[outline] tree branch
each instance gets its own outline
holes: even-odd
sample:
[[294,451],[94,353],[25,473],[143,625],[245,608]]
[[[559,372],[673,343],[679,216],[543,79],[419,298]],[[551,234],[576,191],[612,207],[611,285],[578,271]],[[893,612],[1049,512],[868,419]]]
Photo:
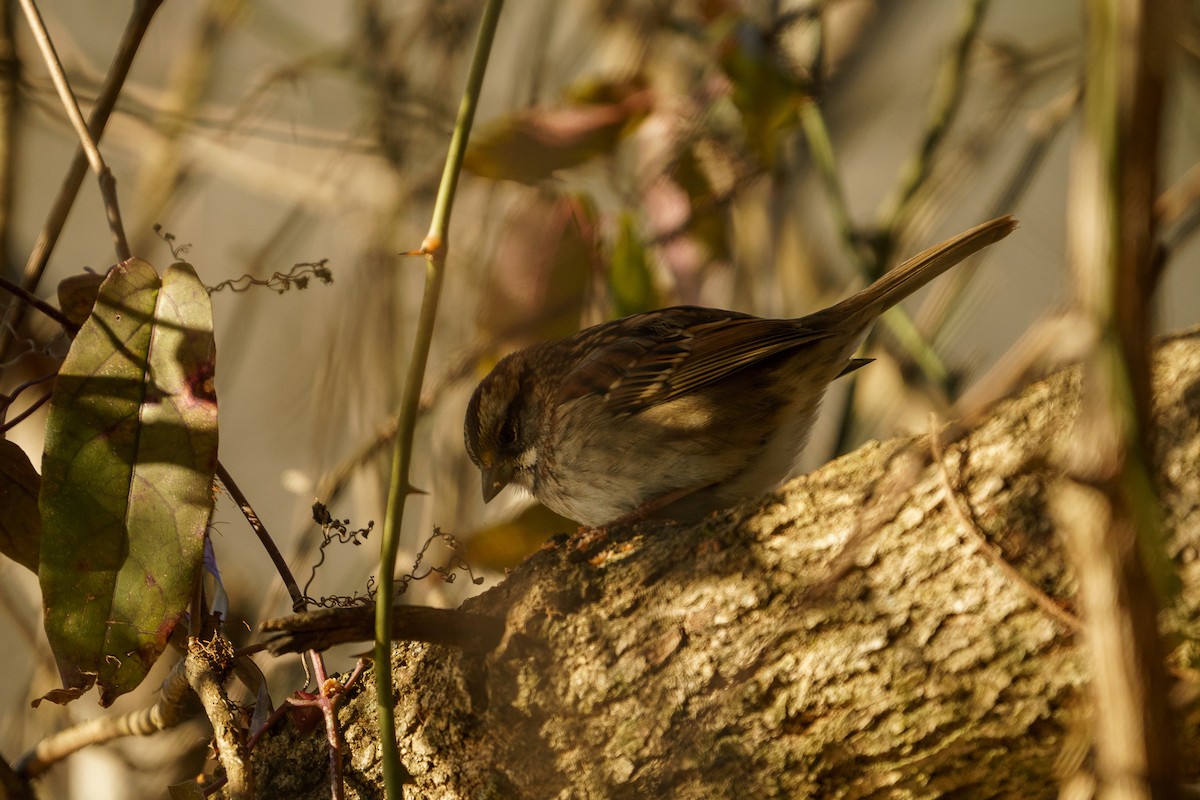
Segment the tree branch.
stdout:
[[[1089,658],[1074,634],[994,563],[1000,557],[1037,590],[1073,611],[1075,582],[1047,507],[1053,488],[1066,481],[1059,468],[1079,405],[1079,374],[1074,370],[1052,377],[998,408],[944,448],[943,460],[994,555],[984,558],[946,499],[941,466],[933,462],[928,436],[871,444],[789,484],[781,493],[690,527],[662,525],[615,531],[599,547],[548,546],[462,609],[506,620],[505,638],[488,656],[418,643],[400,644],[392,661],[400,753],[421,797],[833,797],[934,796],[1052,798],[1058,794],[1057,762],[1069,734],[1088,724]],[[1184,592],[1161,619],[1166,641],[1183,642],[1200,617],[1200,476],[1194,468],[1200,435],[1200,331],[1174,337],[1161,348],[1155,386],[1160,498]],[[324,741],[280,731],[256,747],[254,765],[263,792],[284,791],[291,800],[323,797]],[[371,735],[375,701],[368,680],[340,716],[346,732],[348,797],[376,797],[380,767]],[[1185,780],[1200,773],[1200,705],[1176,708]]]

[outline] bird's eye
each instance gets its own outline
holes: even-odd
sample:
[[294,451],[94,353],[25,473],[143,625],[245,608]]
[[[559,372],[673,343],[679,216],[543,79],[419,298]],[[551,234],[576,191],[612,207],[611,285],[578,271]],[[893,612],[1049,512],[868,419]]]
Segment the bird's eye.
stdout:
[[505,447],[510,447],[516,444],[517,438],[517,430],[515,421],[511,418],[505,421],[500,430],[499,435],[499,443]]

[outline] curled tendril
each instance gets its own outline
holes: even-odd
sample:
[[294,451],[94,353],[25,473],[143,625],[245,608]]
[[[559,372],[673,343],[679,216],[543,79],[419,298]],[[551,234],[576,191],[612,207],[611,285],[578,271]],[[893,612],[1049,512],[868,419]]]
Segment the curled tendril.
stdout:
[[179,260],[181,256],[189,251],[192,245],[189,243],[176,244],[176,237],[174,234],[164,230],[161,224],[157,223],[153,225],[153,230],[169,247],[174,259]]
[[[261,279],[248,274],[224,281],[206,289],[210,295],[226,289],[236,293],[244,292],[255,286],[266,287],[280,294],[294,287],[299,290],[307,288],[313,277],[327,285],[333,282],[332,271],[327,267],[328,258],[321,261],[297,263],[287,272],[275,272],[269,278]],[[169,246],[173,258],[178,260],[191,249],[191,244],[177,242],[174,234],[164,230],[161,224],[154,224],[153,231]]]
[[332,271],[327,265],[328,259],[323,259],[317,262],[296,263],[287,273],[274,272],[270,277],[263,279],[246,274],[238,278],[226,280],[207,289],[209,295],[227,289],[236,293],[244,292],[255,286],[268,288],[280,294],[294,287],[299,290],[305,289],[313,277],[326,285],[333,283]]
[[314,606],[325,608],[364,605],[374,600],[374,587],[369,581],[366,595],[355,594],[346,596],[332,595],[315,599],[308,594],[309,588],[315,579],[317,571],[326,560],[326,550],[332,543],[360,545],[369,537],[375,522],[370,520],[367,527],[353,530],[349,528],[350,520],[339,520],[333,517],[326,506],[319,502],[314,502],[312,509],[313,518],[321,527],[322,542],[319,548],[319,559],[313,566],[303,590],[305,601]]
[[[333,543],[360,545],[369,535],[375,523],[370,522],[366,528],[354,530],[349,529],[350,520],[336,520],[324,504],[317,502],[313,506],[313,518],[321,526],[323,541],[319,548],[320,558],[313,567],[309,578],[304,587],[304,600],[313,606],[323,608],[365,606],[374,603],[377,591],[375,576],[368,578],[364,593],[355,592],[350,595],[329,595],[316,598],[309,596],[308,590],[316,576],[317,569],[323,565],[326,557],[326,548]],[[412,582],[423,580],[435,574],[447,583],[454,583],[460,571],[466,573],[474,585],[480,585],[485,578],[476,576],[468,563],[458,553],[460,545],[455,537],[435,526],[433,532],[426,540],[416,555],[412,568],[409,573],[398,578],[393,582],[392,593],[394,598],[398,598],[407,591]],[[440,540],[449,548],[450,554],[445,564],[422,567],[427,552],[432,543]]]
[[[454,583],[457,577],[457,570],[463,570],[475,586],[483,582],[483,577],[475,575],[471,567],[462,556],[458,555],[459,543],[453,535],[443,532],[438,526],[434,526],[433,532],[426,540],[416,555],[412,570],[406,575],[400,577],[394,583],[393,596],[398,597],[405,593],[412,581],[424,580],[434,573],[447,583]],[[442,541],[451,551],[445,564],[441,566],[434,565],[427,567],[424,573],[419,572],[426,553],[431,544],[438,540]]]

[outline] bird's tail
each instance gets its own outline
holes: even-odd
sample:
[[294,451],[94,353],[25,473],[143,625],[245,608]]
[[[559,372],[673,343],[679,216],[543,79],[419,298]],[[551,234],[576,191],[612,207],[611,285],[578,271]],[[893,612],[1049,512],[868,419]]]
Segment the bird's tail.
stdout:
[[848,319],[855,316],[861,317],[864,328],[886,310],[969,256],[1009,235],[1017,226],[1017,220],[1009,214],[981,224],[940,243],[910,258],[884,275],[872,284],[830,308],[827,312]]

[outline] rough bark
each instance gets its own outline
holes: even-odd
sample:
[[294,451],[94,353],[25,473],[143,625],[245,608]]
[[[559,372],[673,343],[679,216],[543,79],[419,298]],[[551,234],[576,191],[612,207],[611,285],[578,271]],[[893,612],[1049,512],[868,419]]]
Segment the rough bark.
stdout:
[[[939,466],[928,436],[871,444],[787,485],[778,495],[690,527],[652,526],[614,533],[585,552],[562,544],[544,549],[464,608],[506,619],[506,639],[489,655],[469,655],[447,646],[400,644],[393,656],[401,756],[416,782],[407,798],[832,797],[1056,797],[1060,778],[1085,759],[1090,714],[1083,690],[1090,670],[1071,623],[1052,614],[988,555],[946,498],[947,484],[965,501],[975,524],[1008,563],[1070,614],[1074,585],[1045,505],[1077,406],[1077,374],[1067,370],[1000,405],[946,446]],[[1159,483],[1171,555],[1185,587],[1161,619],[1176,674],[1192,675],[1186,642],[1200,617],[1200,331],[1164,341],[1157,358],[1155,382]],[[297,799],[328,797],[324,736],[284,728],[258,745],[254,761],[264,796]],[[380,797],[372,682],[368,679],[340,712],[347,745],[348,797]],[[1193,692],[1179,691],[1179,740],[1186,779],[1200,776],[1200,707]]]

